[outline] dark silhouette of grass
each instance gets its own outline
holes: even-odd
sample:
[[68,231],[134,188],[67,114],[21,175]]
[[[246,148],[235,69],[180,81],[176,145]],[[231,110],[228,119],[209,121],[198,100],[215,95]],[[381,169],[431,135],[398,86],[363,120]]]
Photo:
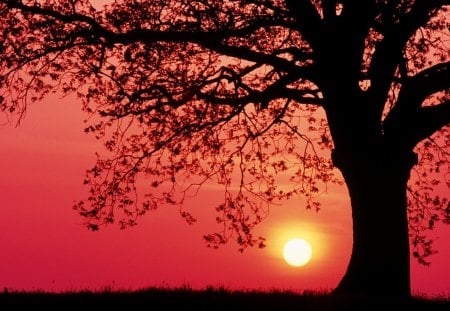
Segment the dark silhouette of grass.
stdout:
[[42,291],[29,292],[4,290],[0,295],[0,310],[47,310],[55,308],[62,310],[84,310],[88,309],[111,310],[225,310],[233,311],[244,310],[255,310],[259,311],[274,310],[280,311],[285,310],[311,311],[330,310],[384,310],[430,310],[450,310],[450,297],[436,297],[432,299],[421,297],[417,297],[407,300],[394,300],[387,297],[366,298],[362,297],[336,297],[323,292],[305,292],[300,294],[289,291],[233,291],[222,288],[208,288],[204,290],[194,290],[187,287],[173,289],[157,288],[151,288],[133,291],[114,291],[107,289],[99,291],[78,291],[58,293]]

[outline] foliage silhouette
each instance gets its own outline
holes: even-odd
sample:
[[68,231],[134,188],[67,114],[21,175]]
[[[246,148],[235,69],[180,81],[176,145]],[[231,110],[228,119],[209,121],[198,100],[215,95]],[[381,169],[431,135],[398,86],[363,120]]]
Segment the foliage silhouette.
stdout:
[[90,197],[74,206],[92,230],[117,221],[122,227],[135,225],[138,217],[164,204],[179,205],[181,215],[190,224],[196,220],[183,206],[186,195],[196,193],[201,186],[212,181],[224,186],[224,202],[216,207],[222,231],[204,236],[209,245],[216,246],[233,239],[242,247],[264,245],[264,238],[254,236],[251,230],[267,216],[268,207],[279,200],[302,194],[307,200],[307,208],[320,209],[319,197],[327,183],[341,183],[334,167],[339,169],[348,188],[352,206],[354,243],[349,267],[336,292],[389,293],[396,296],[410,296],[408,227],[415,257],[424,264],[432,252],[431,241],[425,233],[439,220],[449,222],[450,209],[447,197],[434,194],[449,190],[448,158],[450,109],[449,93],[450,75],[448,48],[448,0],[289,0],[115,1],[101,8],[95,8],[87,0],[0,0],[0,57],[1,107],[11,118],[24,116],[28,102],[40,101],[49,92],[76,93],[91,116],[86,130],[105,142],[106,152],[87,173],[85,182],[90,188]]

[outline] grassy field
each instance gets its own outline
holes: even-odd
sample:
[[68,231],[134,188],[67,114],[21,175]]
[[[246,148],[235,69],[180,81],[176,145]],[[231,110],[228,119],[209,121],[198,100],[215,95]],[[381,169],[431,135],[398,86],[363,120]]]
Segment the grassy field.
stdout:
[[57,293],[45,292],[23,292],[17,291],[0,293],[0,310],[32,310],[49,310],[55,308],[62,310],[75,310],[91,309],[108,310],[104,308],[127,310],[228,310],[232,311],[245,310],[255,310],[259,311],[272,310],[282,311],[287,310],[312,310],[316,311],[325,310],[381,310],[385,308],[389,310],[445,310],[450,311],[450,297],[437,297],[430,299],[416,297],[407,301],[393,301],[387,298],[380,297],[376,299],[360,299],[336,297],[321,293],[307,292],[300,294],[281,291],[264,292],[258,291],[231,291],[224,289],[216,289],[212,288],[200,291],[187,288],[171,289],[150,288],[136,291],[114,291],[106,290],[94,292],[86,291]]

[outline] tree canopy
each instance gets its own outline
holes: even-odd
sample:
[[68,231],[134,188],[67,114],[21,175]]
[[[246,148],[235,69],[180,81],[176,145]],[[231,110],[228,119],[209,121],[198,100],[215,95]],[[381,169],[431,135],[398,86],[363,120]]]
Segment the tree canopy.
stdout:
[[[28,104],[40,100],[51,91],[77,95],[90,116],[86,130],[104,141],[106,151],[87,173],[85,182],[90,188],[89,198],[74,205],[90,229],[96,230],[102,225],[118,222],[122,227],[134,225],[139,217],[163,204],[179,205],[181,215],[190,224],[196,219],[182,207],[186,195],[194,193],[206,182],[216,182],[224,187],[224,202],[215,207],[221,231],[204,236],[209,244],[217,245],[234,238],[241,247],[264,244],[264,238],[252,235],[252,229],[266,216],[268,207],[279,200],[301,195],[306,196],[308,208],[320,209],[319,195],[325,191],[327,183],[343,182],[334,169],[330,151],[344,139],[331,131],[334,120],[327,117],[330,112],[348,118],[348,123],[359,125],[367,120],[375,120],[373,132],[361,133],[361,138],[350,125],[347,134],[363,148],[366,142],[383,136],[383,143],[417,151],[419,158],[408,187],[410,227],[416,257],[422,260],[432,251],[424,230],[431,229],[437,220],[450,221],[450,206],[445,193],[450,185],[449,161],[450,79],[448,0],[266,0],[196,0],[113,1],[102,7],[94,7],[88,0],[0,0],[0,108],[9,115],[22,117]],[[354,98],[365,99],[356,104]]]

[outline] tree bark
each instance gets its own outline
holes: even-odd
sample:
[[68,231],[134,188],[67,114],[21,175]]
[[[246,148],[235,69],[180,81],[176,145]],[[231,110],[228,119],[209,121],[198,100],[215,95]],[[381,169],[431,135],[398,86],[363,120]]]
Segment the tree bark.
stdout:
[[341,170],[347,185],[351,201],[353,224],[353,245],[351,258],[345,275],[335,290],[335,293],[349,295],[406,298],[410,297],[410,263],[406,190],[411,168],[418,162],[415,154],[411,152],[400,152],[397,148],[378,147],[370,152],[364,150],[357,154],[349,154],[333,152],[333,162]]

